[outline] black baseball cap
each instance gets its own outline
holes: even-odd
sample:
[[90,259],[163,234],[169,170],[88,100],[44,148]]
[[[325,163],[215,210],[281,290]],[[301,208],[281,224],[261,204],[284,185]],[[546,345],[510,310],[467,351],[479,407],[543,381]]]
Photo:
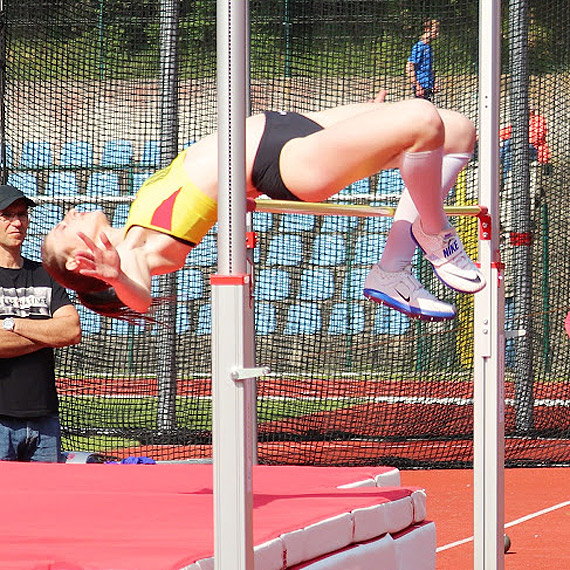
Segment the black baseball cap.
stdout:
[[20,199],[23,199],[28,207],[32,207],[36,206],[36,203],[25,195],[25,194],[13,186],[9,185],[0,185],[0,210],[3,210],[8,207],[16,201]]

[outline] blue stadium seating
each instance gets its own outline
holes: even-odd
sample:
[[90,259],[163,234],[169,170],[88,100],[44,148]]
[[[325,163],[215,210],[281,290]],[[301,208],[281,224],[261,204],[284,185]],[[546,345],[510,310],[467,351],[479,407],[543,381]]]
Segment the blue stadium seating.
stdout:
[[153,173],[151,172],[137,172],[132,174],[132,184],[129,190],[129,194],[136,194],[142,185]]
[[46,141],[30,141],[24,143],[20,160],[20,167],[34,169],[47,167],[52,165],[53,161],[52,151],[50,142]]
[[198,323],[196,331],[196,334],[200,336],[205,335],[211,334],[212,329],[211,318],[211,307],[210,303],[200,305],[198,316]]
[[76,306],[80,319],[82,334],[97,334],[101,333],[101,315],[87,309],[80,304],[77,304]]
[[297,266],[302,260],[302,243],[301,236],[297,234],[279,234],[271,238],[268,249],[266,264],[270,266]]
[[321,301],[329,299],[334,295],[334,274],[328,269],[307,269],[302,272],[299,294],[299,299],[307,301],[312,301],[316,300]]
[[59,196],[63,195],[68,196],[73,196],[79,193],[79,188],[76,174],[73,172],[51,172],[48,177],[46,189],[46,194],[49,196]]
[[321,311],[317,303],[298,303],[290,306],[288,312],[284,333],[288,335],[307,334],[315,334],[321,329],[322,321]]
[[314,229],[315,225],[315,215],[307,215],[288,213],[284,213],[281,218],[280,230],[283,232],[289,232],[293,233],[303,231],[310,231]]
[[276,325],[277,321],[276,316],[276,308],[272,303],[264,302],[257,302],[255,305],[255,326],[256,334],[260,335],[273,334],[276,330]]
[[345,233],[354,230],[358,225],[359,220],[357,217],[339,216],[326,216],[323,220],[321,228],[321,232],[332,233]]
[[257,267],[258,264],[260,264],[261,258],[261,253],[260,248],[261,247],[257,246],[253,249],[253,259],[254,263]]
[[204,295],[204,277],[202,271],[198,269],[188,268],[184,268],[177,273],[177,298],[183,301],[188,300],[194,300],[201,299]]
[[156,140],[147,140],[144,144],[140,164],[144,166],[160,168],[161,152],[160,141]]
[[353,261],[357,265],[364,265],[369,266],[379,261],[386,243],[386,234],[364,234],[359,236],[356,243]]
[[88,168],[93,165],[93,146],[87,141],[69,141],[63,144],[59,162],[60,166],[69,167],[79,167]]
[[323,266],[338,266],[344,264],[346,260],[346,245],[343,237],[335,234],[321,234],[316,236],[313,245],[313,249],[311,257],[311,262],[316,265]]
[[347,271],[343,283],[342,298],[346,300],[364,300],[363,290],[365,279],[369,271],[369,268],[353,268]]
[[327,333],[333,335],[339,335],[354,334],[363,332],[365,327],[365,319],[364,308],[359,304],[336,303],[333,307],[330,317]]
[[185,333],[190,331],[192,327],[192,323],[189,314],[189,310],[186,304],[179,303],[176,308],[176,322],[175,326],[176,328],[176,332],[179,334]]
[[43,240],[43,236],[32,235],[29,232],[27,236],[22,245],[22,256],[28,259],[35,261],[41,261],[41,248]]
[[383,217],[370,217],[365,219],[365,223],[364,228],[366,233],[387,233],[389,232],[393,222],[393,218],[387,217],[381,216]]
[[143,332],[145,328],[144,324],[126,322],[126,321],[115,319],[111,319],[111,326],[109,331],[111,335],[123,336],[127,336],[139,334]]
[[101,161],[101,165],[107,167],[123,167],[131,165],[133,162],[133,146],[131,141],[120,139],[107,141],[104,146]]
[[113,214],[112,221],[112,226],[118,228],[123,227],[126,223],[130,207],[130,204],[125,203],[121,203],[116,206]]
[[80,212],[87,212],[97,210],[102,210],[101,206],[93,203],[86,202],[84,203],[80,203],[74,206],[75,209]]
[[377,187],[377,195],[394,197],[401,193],[404,188],[404,183],[400,175],[399,169],[390,169],[388,170],[383,170],[380,174]]
[[346,187],[340,191],[339,195],[344,196],[351,196],[366,195],[370,193],[370,184],[368,178],[364,178],[353,183]]
[[8,184],[12,185],[21,190],[25,194],[30,197],[32,197],[37,194],[38,187],[37,186],[37,177],[30,173],[16,172],[11,172],[8,177]]
[[253,230],[257,232],[265,232],[270,230],[273,226],[273,214],[266,212],[253,212]]
[[405,315],[395,310],[383,305],[378,305],[375,316],[375,320],[373,330],[374,334],[383,334],[400,335],[406,333],[410,326],[410,319]]
[[198,245],[191,250],[187,258],[187,264],[190,266],[198,266],[205,267],[215,265],[217,262],[217,253],[216,236],[210,233],[206,235]]
[[103,197],[106,196],[118,196],[120,193],[118,173],[108,172],[94,172],[89,178],[86,190],[86,195],[91,196]]
[[63,210],[60,206],[52,204],[41,204],[32,209],[31,211],[29,231],[29,235],[42,235],[63,219]]
[[255,276],[255,284],[254,295],[257,300],[268,301],[274,301],[286,299],[289,295],[289,288],[290,284],[289,275],[287,271],[279,269],[261,269]]

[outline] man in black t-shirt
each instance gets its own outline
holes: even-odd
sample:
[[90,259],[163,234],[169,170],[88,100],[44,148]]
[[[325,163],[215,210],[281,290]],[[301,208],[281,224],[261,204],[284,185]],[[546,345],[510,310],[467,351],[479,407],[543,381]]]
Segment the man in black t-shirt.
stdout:
[[61,460],[61,439],[55,378],[54,348],[79,343],[81,335],[78,313],[71,303],[66,291],[49,276],[40,263],[22,258],[21,249],[29,224],[28,209],[36,204],[13,186],[0,185],[0,460],[57,462]]

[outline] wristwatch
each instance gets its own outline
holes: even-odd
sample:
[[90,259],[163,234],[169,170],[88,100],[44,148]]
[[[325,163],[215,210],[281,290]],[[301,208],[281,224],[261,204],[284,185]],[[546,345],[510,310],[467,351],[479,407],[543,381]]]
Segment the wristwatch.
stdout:
[[2,326],[3,330],[10,331],[14,331],[15,327],[15,322],[14,318],[10,317],[3,319],[3,324]]

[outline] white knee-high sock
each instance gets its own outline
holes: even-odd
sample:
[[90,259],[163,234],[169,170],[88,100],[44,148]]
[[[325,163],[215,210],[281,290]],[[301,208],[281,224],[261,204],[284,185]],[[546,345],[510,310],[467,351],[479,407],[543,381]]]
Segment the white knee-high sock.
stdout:
[[[400,199],[379,265],[384,271],[396,272],[402,270],[411,263],[416,247],[415,243],[410,234],[410,226],[419,214],[406,187]],[[442,204],[455,182],[458,174],[466,165],[470,159],[472,153],[451,153],[444,155],[442,162],[441,195]]]
[[430,151],[414,152],[405,152],[402,157],[400,167],[400,173],[405,185],[408,189],[411,197],[421,219],[423,230],[429,234],[436,234],[448,223],[441,206],[441,182],[442,170],[443,148],[441,147]]

